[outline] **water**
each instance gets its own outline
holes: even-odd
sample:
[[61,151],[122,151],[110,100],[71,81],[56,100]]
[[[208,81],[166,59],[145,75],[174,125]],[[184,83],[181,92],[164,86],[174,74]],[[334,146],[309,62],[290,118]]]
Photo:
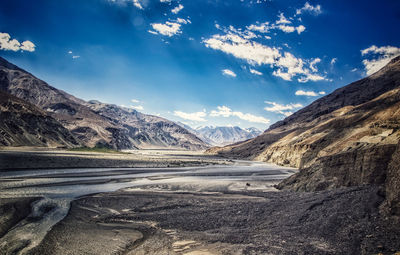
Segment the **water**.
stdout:
[[81,196],[103,192],[110,192],[125,188],[139,188],[147,185],[175,183],[194,184],[191,188],[202,183],[212,186],[223,183],[230,184],[237,182],[250,181],[263,182],[267,183],[276,180],[284,179],[293,173],[294,169],[281,167],[270,164],[238,161],[232,166],[218,166],[171,168],[124,168],[68,169],[24,170],[0,172],[0,198],[33,197],[42,197],[32,204],[32,211],[28,218],[20,222],[4,236],[0,240],[0,251],[6,251],[10,253],[26,254],[31,249],[39,244],[46,234],[54,225],[65,217],[69,210],[71,201]]

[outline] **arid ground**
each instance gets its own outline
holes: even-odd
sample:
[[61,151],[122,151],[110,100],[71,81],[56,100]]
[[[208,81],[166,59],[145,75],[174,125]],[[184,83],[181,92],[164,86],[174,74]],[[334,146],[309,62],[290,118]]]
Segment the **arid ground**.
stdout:
[[264,163],[215,158],[196,153],[162,150],[133,151],[129,154],[106,154],[82,152],[25,150],[0,151],[2,169],[0,179],[0,254],[7,254],[379,254],[394,254],[400,243],[400,228],[380,216],[379,206],[383,198],[378,187],[366,186],[319,192],[292,192],[275,190],[274,185],[298,170]]

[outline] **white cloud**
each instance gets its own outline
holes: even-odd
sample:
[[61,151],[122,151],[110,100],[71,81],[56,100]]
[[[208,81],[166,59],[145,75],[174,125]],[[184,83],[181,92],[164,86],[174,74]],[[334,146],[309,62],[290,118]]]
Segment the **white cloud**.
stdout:
[[324,77],[320,75],[316,74],[307,74],[306,76],[298,78],[298,82],[305,83],[309,81],[316,81],[329,80]]
[[280,26],[276,26],[276,28],[286,33],[291,33],[295,31],[295,27],[291,26],[283,25],[278,25]]
[[176,22],[183,24],[187,24],[192,22],[188,19],[177,18]]
[[218,117],[220,116],[225,117],[229,117],[234,116],[246,121],[254,123],[260,123],[267,124],[271,121],[270,120],[261,116],[257,116],[249,113],[244,113],[236,111],[232,111],[229,107],[225,106],[218,106],[217,109],[219,110],[212,110],[210,114],[211,117]]
[[210,38],[203,41],[207,47],[215,50],[219,50],[232,55],[238,58],[246,60],[248,63],[261,65],[262,64],[273,64],[277,58],[279,58],[280,54],[278,49],[266,46],[256,42],[248,40],[243,38],[238,35],[231,33],[224,35],[214,35]]
[[[308,60],[304,60],[300,58],[297,58],[288,52],[281,52],[281,50],[275,47],[271,47],[260,43],[257,41],[251,39],[255,36],[250,35],[248,30],[243,31],[232,27],[228,29],[223,29],[219,26],[218,26],[220,30],[224,30],[225,34],[216,34],[209,38],[202,41],[206,47],[232,55],[237,58],[247,61],[251,65],[269,65],[275,69],[272,74],[290,82],[294,76],[299,76],[297,81],[301,82],[327,80],[324,76],[318,74],[318,69],[314,66],[321,61],[319,58]],[[255,31],[263,31],[268,29],[262,27],[262,25],[252,25],[245,28]],[[283,30],[288,29],[287,31],[296,31],[295,27],[284,25],[276,26],[274,25],[269,28],[274,29],[280,26]],[[300,28],[300,31],[304,31],[305,28]],[[262,23],[266,26],[269,23]]]
[[305,31],[306,28],[304,27],[306,26],[300,25],[296,27],[296,30],[298,34],[300,34]]
[[79,55],[75,55],[71,57],[74,59],[80,58],[80,56]]
[[262,23],[257,25],[253,25],[253,24],[249,26],[246,27],[248,30],[255,31],[262,33],[268,33],[271,27],[269,26],[269,22],[264,22],[266,23]]
[[315,97],[321,95],[325,95],[326,93],[325,91],[321,91],[317,93],[313,91],[309,91],[299,90],[295,92],[295,95],[300,96],[310,96]]
[[319,70],[314,66],[322,61],[321,60],[320,58],[317,58],[313,59],[310,63],[310,68],[313,72],[317,72]]
[[331,65],[333,65],[337,62],[337,58],[332,58],[331,63],[330,61]]
[[276,24],[289,24],[292,22],[290,21],[285,17],[283,13],[280,13],[279,17],[278,15],[279,19],[279,20],[276,21]]
[[254,69],[250,68],[250,73],[257,75],[262,75],[264,74]]
[[[158,32],[159,34],[171,37],[178,34],[182,33],[181,29],[181,24],[167,21],[165,24],[159,23],[153,23],[151,24],[152,28]],[[148,32],[153,33],[156,31],[151,31],[151,30]]]
[[131,99],[131,102],[134,103],[140,103],[140,101],[136,99]]
[[387,64],[389,63],[391,59],[400,55],[400,48],[392,46],[386,46],[378,47],[374,45],[370,47],[361,51],[362,56],[366,57],[368,57],[361,62],[364,64],[367,75],[370,75],[376,72],[382,68]]
[[169,3],[173,0],[160,0],[160,2],[165,3]]
[[28,41],[28,40],[21,43],[17,40],[15,39],[11,39],[11,36],[7,33],[1,33],[0,31],[0,50],[8,50],[17,51],[19,50],[32,52],[34,51],[36,46],[30,41]]
[[183,119],[194,121],[203,122],[207,120],[203,118],[207,115],[205,111],[196,112],[192,113],[187,113],[180,111],[174,111],[174,115],[179,117]]
[[275,102],[265,101],[266,104],[272,105],[273,106],[265,107],[264,110],[281,114],[286,116],[290,116],[292,114],[291,110],[297,109],[303,107],[303,105],[298,103],[295,104],[293,103],[285,105],[279,104]]
[[143,7],[139,1],[140,0],[132,0],[135,7],[137,7],[137,8],[142,10],[143,8]]
[[223,69],[222,72],[224,75],[229,76],[236,77],[237,75],[231,70],[227,69]]
[[321,6],[319,5],[313,6],[306,2],[304,6],[301,8],[296,10],[296,14],[299,15],[305,12],[307,12],[311,13],[315,15],[318,15],[322,13]]
[[68,51],[68,54],[72,54],[73,52],[72,51]]
[[312,91],[307,91],[299,90],[295,92],[295,95],[300,96],[310,96],[314,97],[319,95],[316,92]]
[[144,107],[141,105],[135,105],[137,106],[132,106],[130,107],[136,110],[140,111],[144,110]]
[[184,7],[182,4],[179,4],[179,5],[171,10],[172,13],[176,14],[181,11]]
[[35,45],[30,41],[25,41],[23,42],[22,43],[20,49],[23,50],[27,51],[32,52],[35,50]]

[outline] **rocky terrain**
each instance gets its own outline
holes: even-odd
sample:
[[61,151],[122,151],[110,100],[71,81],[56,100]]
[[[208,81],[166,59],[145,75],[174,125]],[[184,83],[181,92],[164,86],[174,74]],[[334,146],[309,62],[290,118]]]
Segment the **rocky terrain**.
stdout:
[[142,191],[122,191],[83,197],[73,202],[67,217],[51,229],[39,246],[33,249],[32,254],[191,254],[209,255],[214,254],[347,254],[398,254],[400,231],[390,220],[385,220],[379,216],[378,204],[383,200],[376,187],[342,189],[318,193],[264,192],[249,191],[245,192],[219,192],[207,193],[188,191],[182,192],[160,191],[156,192]]
[[400,57],[396,57],[381,70],[370,76],[341,88],[311,104],[283,120],[273,125],[261,135],[249,141],[220,148],[212,148],[208,152],[230,157],[255,159],[285,165],[297,167],[301,169],[299,173],[282,182],[278,187],[284,189],[311,191],[337,188],[344,186],[354,186],[366,184],[372,184],[383,185],[387,187],[388,199],[393,202],[398,194],[394,189],[398,187],[400,166],[398,162],[398,143],[400,139]]
[[234,143],[241,142],[255,137],[263,133],[258,129],[253,127],[251,128],[243,129],[237,126],[215,126],[217,127],[211,126],[201,126],[196,128],[192,128],[182,123],[177,123],[185,128],[210,145],[217,146],[222,146]]
[[44,111],[33,105],[7,93],[0,91],[0,146],[31,146],[68,147],[76,146],[79,144],[72,134],[55,119],[47,115]]
[[[59,122],[72,134],[79,144],[90,147],[97,146],[102,146],[111,147],[117,149],[126,149],[154,147],[155,148],[181,148],[195,150],[205,149],[207,145],[197,137],[175,123],[159,117],[143,114],[136,111],[122,108],[115,105],[105,104],[95,101],[87,102],[55,88],[2,58],[0,58],[0,90],[13,95],[32,104],[45,111],[46,115],[50,116]],[[14,145],[21,145],[16,143]]]

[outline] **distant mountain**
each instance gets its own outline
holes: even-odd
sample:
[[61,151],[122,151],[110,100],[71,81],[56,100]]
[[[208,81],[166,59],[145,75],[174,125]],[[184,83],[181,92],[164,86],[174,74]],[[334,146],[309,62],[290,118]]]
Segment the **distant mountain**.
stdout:
[[0,91],[0,146],[44,146],[53,147],[68,146],[70,147],[80,145],[69,131],[65,128],[56,120],[46,114],[46,112],[27,102],[7,93]]
[[222,146],[239,142],[247,140],[255,137],[261,134],[263,132],[256,128],[252,127],[251,128],[243,129],[237,126],[232,127],[230,126],[219,126],[221,127],[207,126],[199,127],[194,129],[182,123],[178,123],[200,138],[205,142],[211,145],[216,146]]
[[145,148],[176,148],[194,150],[199,150],[207,148],[207,145],[200,139],[175,123],[159,117],[143,114],[133,110],[123,108],[115,105],[105,104],[95,101],[87,102],[55,88],[2,58],[0,58],[0,90],[13,95],[32,104],[45,111],[50,116],[63,125],[76,139],[81,144],[89,147],[100,145],[120,149]]
[[[261,135],[251,140],[221,148],[211,148],[207,152],[232,157],[261,160],[300,168],[300,172],[282,182],[279,186],[281,188],[307,191],[329,189],[344,186],[351,186],[367,184],[376,184],[381,185],[391,183],[400,183],[400,168],[399,164],[391,173],[388,169],[393,169],[394,151],[399,150],[400,130],[400,57],[396,57],[381,70],[370,76],[338,89],[332,93],[317,100],[308,106],[272,126]],[[386,189],[388,194],[400,195],[398,186]],[[390,177],[397,174],[396,180]]]

